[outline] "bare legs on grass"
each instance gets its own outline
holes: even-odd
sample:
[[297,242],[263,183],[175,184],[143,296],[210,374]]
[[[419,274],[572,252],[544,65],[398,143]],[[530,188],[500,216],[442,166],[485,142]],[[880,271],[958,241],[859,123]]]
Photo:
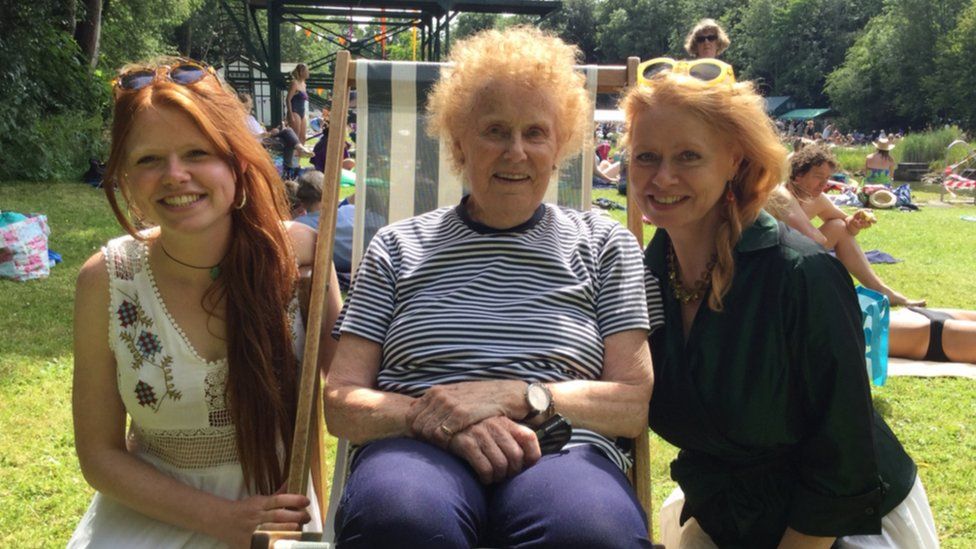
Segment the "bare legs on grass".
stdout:
[[922,300],[909,299],[886,285],[873,270],[869,262],[857,242],[855,237],[849,233],[843,219],[832,219],[819,227],[820,232],[827,238],[826,247],[835,251],[837,257],[847,269],[863,286],[882,293],[887,296],[892,306],[924,306],[926,302]]

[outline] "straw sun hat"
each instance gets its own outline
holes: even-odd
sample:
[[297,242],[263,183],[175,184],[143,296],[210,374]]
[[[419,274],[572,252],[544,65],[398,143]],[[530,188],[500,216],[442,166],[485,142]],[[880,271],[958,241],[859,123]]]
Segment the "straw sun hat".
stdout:
[[874,146],[879,150],[888,151],[892,150],[895,146],[895,144],[889,141],[887,137],[882,137],[877,140],[873,142]]

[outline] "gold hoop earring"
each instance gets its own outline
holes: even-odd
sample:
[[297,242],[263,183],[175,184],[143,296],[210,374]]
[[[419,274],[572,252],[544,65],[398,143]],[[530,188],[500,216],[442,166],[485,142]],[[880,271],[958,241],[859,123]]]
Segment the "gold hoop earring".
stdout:
[[243,209],[247,201],[247,199],[246,188],[242,188],[242,197],[241,201],[239,205],[234,205],[235,209],[239,210]]

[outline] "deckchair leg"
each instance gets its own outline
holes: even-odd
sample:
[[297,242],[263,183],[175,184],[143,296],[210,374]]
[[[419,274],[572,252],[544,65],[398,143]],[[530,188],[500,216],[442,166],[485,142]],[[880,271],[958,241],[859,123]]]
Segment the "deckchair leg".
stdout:
[[313,414],[316,424],[313,434],[311,466],[312,481],[316,494],[322,522],[320,526],[324,526],[325,518],[328,511],[329,473],[329,466],[325,448],[327,433],[324,418],[324,393],[322,389],[325,383],[324,376],[320,375],[318,381],[315,392]]

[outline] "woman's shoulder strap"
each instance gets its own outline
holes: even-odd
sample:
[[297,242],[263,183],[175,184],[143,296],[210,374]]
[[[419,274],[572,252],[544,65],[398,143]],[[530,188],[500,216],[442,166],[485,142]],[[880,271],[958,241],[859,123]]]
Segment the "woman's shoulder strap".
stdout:
[[103,250],[110,278],[113,282],[121,280],[126,281],[132,281],[136,273],[142,270],[145,246],[143,242],[129,235],[125,235],[109,241]]

